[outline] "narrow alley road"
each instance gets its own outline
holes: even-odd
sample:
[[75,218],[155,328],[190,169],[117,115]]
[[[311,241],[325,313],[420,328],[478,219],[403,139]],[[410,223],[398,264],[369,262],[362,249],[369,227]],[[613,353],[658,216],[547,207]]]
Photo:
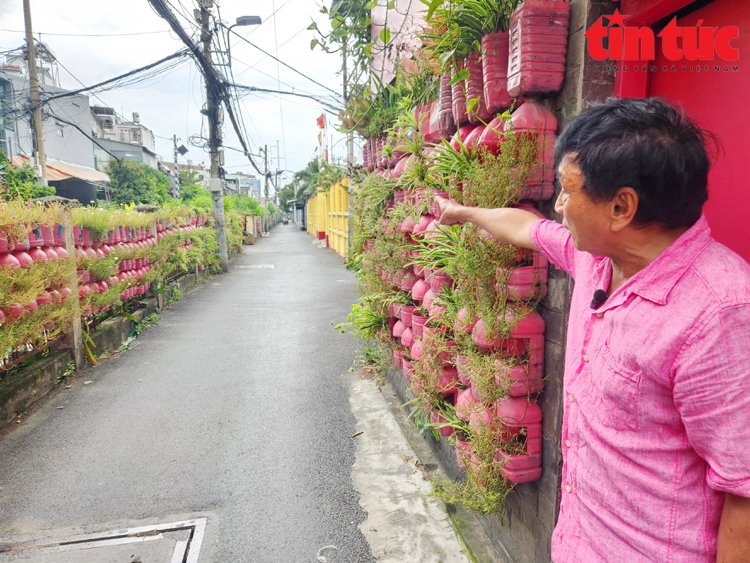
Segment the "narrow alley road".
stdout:
[[233,261],[230,273],[211,279],[160,315],[159,322],[135,341],[130,350],[81,373],[17,426],[0,432],[0,562],[69,563],[113,563],[370,562],[468,562],[442,503],[430,496],[430,483],[394,416],[392,395],[383,396],[374,383],[349,372],[357,351],[354,338],[340,334],[332,327],[345,319],[357,293],[354,277],[333,252],[317,246],[307,234],[292,225],[282,226]]
[[277,227],[270,238],[263,240],[232,262],[232,273],[212,279],[161,316],[157,325],[144,333],[131,350],[90,370],[0,441],[0,538],[33,536],[40,530],[64,530],[68,533],[173,522],[208,516],[199,560],[222,562],[257,561],[315,561],[321,547],[337,546],[319,553],[331,561],[369,561],[373,556],[357,525],[366,518],[351,484],[355,423],[349,404],[350,369],[355,353],[355,340],[337,333],[331,325],[343,321],[356,294],[354,277],[343,268],[340,257],[312,245],[310,237],[291,225]]

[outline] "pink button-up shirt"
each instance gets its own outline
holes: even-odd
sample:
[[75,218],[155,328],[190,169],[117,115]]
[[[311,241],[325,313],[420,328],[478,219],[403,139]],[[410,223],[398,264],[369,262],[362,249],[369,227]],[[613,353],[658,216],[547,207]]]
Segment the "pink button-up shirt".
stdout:
[[589,307],[595,290],[609,288],[612,273],[611,260],[576,250],[572,238],[562,225],[542,219],[532,226],[532,240],[553,262],[575,279],[568,326],[564,389],[562,497],[559,518],[552,538],[552,558],[557,562],[714,561],[724,492],[750,498],[750,264],[713,239],[703,217],[651,263],[616,290],[598,310]]

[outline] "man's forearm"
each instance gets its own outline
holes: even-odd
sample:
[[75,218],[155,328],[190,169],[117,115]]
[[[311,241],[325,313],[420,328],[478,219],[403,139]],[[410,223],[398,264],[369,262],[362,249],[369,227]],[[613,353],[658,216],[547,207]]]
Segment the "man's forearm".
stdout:
[[719,529],[717,551],[717,563],[745,563],[750,562],[750,499],[726,493]]
[[497,240],[505,244],[512,244],[519,247],[531,249],[536,249],[530,235],[531,226],[540,218],[526,210],[511,208],[488,209],[482,208],[461,206],[457,211],[461,222],[471,222],[487,231]]

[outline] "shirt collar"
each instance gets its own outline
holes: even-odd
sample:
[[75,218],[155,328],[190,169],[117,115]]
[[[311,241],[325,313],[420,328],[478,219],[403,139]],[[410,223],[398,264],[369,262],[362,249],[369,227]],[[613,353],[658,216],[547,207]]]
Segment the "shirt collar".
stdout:
[[703,214],[700,219],[679,237],[656,258],[634,276],[623,286],[628,291],[653,302],[662,305],[666,303],[668,296],[672,289],[698,256],[711,241],[711,231]]

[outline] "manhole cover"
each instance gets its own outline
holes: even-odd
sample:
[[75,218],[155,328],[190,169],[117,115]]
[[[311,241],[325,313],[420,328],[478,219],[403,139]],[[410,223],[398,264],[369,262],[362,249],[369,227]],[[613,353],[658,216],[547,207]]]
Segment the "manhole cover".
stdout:
[[31,561],[37,563],[196,563],[205,531],[206,518],[192,520],[113,530],[54,540],[47,540],[17,544],[0,544],[0,561],[9,562]]

